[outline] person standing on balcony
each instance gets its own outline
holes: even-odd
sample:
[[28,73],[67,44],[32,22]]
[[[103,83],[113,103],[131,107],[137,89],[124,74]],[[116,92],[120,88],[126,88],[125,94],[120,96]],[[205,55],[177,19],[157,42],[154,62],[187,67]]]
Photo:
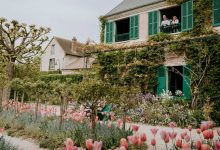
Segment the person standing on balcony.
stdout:
[[171,21],[165,16],[167,15],[163,15],[163,19],[161,23],[161,31],[166,33],[170,31],[170,25]]
[[174,33],[178,32],[180,27],[179,20],[176,16],[173,16],[173,20],[171,21],[172,31]]

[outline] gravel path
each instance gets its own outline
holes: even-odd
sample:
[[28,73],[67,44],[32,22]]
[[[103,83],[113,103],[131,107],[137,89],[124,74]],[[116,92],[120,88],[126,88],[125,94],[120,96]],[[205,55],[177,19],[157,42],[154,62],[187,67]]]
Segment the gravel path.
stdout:
[[17,148],[19,149],[17,150],[48,150],[46,149],[39,148],[39,146],[32,141],[30,140],[20,138],[7,136],[8,135],[4,135],[5,140],[11,144],[12,145],[16,147]]

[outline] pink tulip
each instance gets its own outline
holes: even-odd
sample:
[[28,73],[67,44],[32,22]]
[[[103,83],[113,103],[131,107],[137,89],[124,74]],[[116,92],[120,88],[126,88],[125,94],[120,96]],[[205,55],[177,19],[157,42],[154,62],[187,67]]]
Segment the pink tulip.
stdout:
[[141,133],[140,135],[140,139],[142,142],[146,142],[147,141],[147,137],[145,133]]
[[191,133],[192,129],[192,126],[190,125],[189,124],[188,129]]
[[138,145],[139,141],[139,137],[136,135],[132,136],[128,136],[128,140],[131,145]]
[[150,129],[153,135],[155,136],[157,133],[159,129],[155,128],[151,128],[153,129]]
[[170,122],[169,125],[170,128],[175,128],[176,127],[176,123],[174,122]]
[[165,143],[169,143],[169,133],[165,131],[161,131],[160,133],[162,141],[163,139]]
[[72,139],[68,138],[67,139],[65,143],[65,147],[66,145],[65,150],[78,150],[78,148],[74,146],[74,141],[73,143]]
[[139,126],[135,125],[132,125],[133,131],[136,132],[139,130]]
[[181,133],[181,135],[180,135],[182,139],[185,139],[185,137],[187,134],[186,130],[185,132]]
[[154,146],[156,145],[156,140],[154,139],[151,140],[151,145]]
[[92,139],[88,139],[87,141],[86,139],[86,147],[88,150],[92,150],[93,148],[93,140]]
[[123,146],[120,147],[115,149],[116,150],[128,150]]
[[220,137],[220,129],[217,129],[217,133]]
[[211,147],[210,146],[206,144],[202,144],[201,146],[201,150],[211,150]]
[[120,147],[126,147],[124,148],[128,149],[128,143],[126,139],[124,138],[123,137],[120,141]]
[[189,142],[190,140],[190,136],[188,135],[186,135],[184,139],[185,139],[186,142]]
[[212,122],[214,121],[208,121],[207,123],[207,127],[210,128],[212,128],[214,123]]
[[187,143],[182,143],[182,150],[190,150],[191,149],[189,144]]
[[207,130],[203,131],[203,133],[204,139],[212,139],[214,136],[213,130]]
[[218,142],[215,142],[215,146],[216,150],[220,150],[220,141],[216,141]]
[[122,119],[118,119],[117,122],[117,127],[119,127],[120,128],[123,122],[123,120]]
[[169,136],[171,139],[172,140],[176,138],[177,134],[176,132],[169,132]]
[[202,144],[201,140],[197,140],[196,143],[196,148],[197,150],[201,150],[201,146]]
[[138,136],[134,135],[132,139],[133,140],[133,144],[136,145],[138,145],[139,141],[139,140]]
[[178,148],[182,148],[182,140],[180,139],[179,138],[176,142],[176,147]]
[[201,129],[197,128],[199,129],[196,129],[197,134],[200,134],[201,133]]
[[206,123],[204,123],[200,125],[200,128],[202,132],[206,130],[208,127]]
[[102,141],[98,142],[99,141],[95,141],[93,145],[93,150],[101,150],[102,148],[102,143],[103,145]]

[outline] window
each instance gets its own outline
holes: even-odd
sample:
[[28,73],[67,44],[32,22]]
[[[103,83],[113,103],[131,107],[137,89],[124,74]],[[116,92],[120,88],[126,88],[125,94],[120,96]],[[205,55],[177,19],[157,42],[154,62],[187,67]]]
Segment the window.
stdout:
[[181,32],[181,6],[174,6],[176,7],[172,7],[160,10],[160,31],[166,33],[172,33]]
[[130,18],[124,18],[126,19],[119,20],[115,22],[116,26],[116,30],[115,41],[117,42],[126,41],[130,39],[129,33],[130,31],[130,24],[129,26],[130,22]]
[[51,55],[54,55],[55,53],[55,45],[54,43],[51,47]]
[[148,15],[148,34],[150,35],[154,35],[158,33],[158,11],[152,11],[154,12],[149,12]]
[[213,0],[213,25],[216,26],[220,26],[220,0]]
[[187,65],[183,66],[173,66],[165,67],[167,66],[162,66],[158,68],[157,76],[158,80],[157,91],[157,95],[160,96],[162,92],[167,90],[171,91],[173,96],[175,96],[177,90],[179,90],[183,92],[184,99],[191,99],[190,82],[191,82],[190,77],[190,72],[191,68],[190,65]]
[[130,32],[129,30],[130,38],[131,40],[138,39],[139,35],[139,15],[135,15],[137,16],[131,16],[130,19]]
[[105,35],[106,39],[106,43],[112,43],[114,39],[113,40],[114,32],[114,23],[112,22],[107,22],[106,25],[106,37]]
[[181,27],[182,31],[186,31],[192,29],[193,27],[193,0],[189,0],[191,1],[188,1],[182,4],[181,7],[181,18],[182,22],[181,23]]
[[49,61],[49,70],[55,70],[55,58],[51,58]]

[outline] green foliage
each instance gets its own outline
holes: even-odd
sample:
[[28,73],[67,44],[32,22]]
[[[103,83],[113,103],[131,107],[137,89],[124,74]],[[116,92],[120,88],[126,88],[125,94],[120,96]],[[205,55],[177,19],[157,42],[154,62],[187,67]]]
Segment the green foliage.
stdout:
[[65,82],[69,81],[67,82],[77,83],[81,81],[82,81],[83,77],[82,75],[78,74],[70,74],[66,75],[56,74],[51,74],[47,75],[43,75],[41,78],[42,81],[49,82],[53,81],[58,80],[61,82]]
[[76,145],[83,147],[85,146],[85,141],[88,139],[92,139],[95,141],[103,141],[103,150],[113,149],[118,146],[121,138],[125,138],[130,135],[132,135],[132,131],[131,129],[125,130],[118,128],[114,125],[112,124],[110,128],[108,128],[106,124],[97,124],[94,130],[95,130],[95,134],[93,134],[93,130],[89,127],[87,122],[82,123],[84,124],[80,124],[80,125],[75,127],[72,134],[72,138]]
[[161,33],[154,35],[149,37],[148,42],[159,42],[170,41],[174,39],[173,35],[171,34],[169,34],[161,32]]
[[106,20],[104,16],[100,16],[99,18],[100,24],[100,43],[104,43],[105,39],[105,30]]
[[[146,102],[141,105],[141,108],[143,112],[140,114],[139,115],[141,119],[144,123],[155,125],[166,125],[166,126],[171,122],[176,122],[179,127],[186,127],[190,124],[194,126],[194,127],[198,127],[201,123],[201,121],[205,119],[203,114],[202,110],[196,109],[195,110],[190,108],[189,106],[190,105],[185,102],[177,102],[179,101],[173,102],[173,100],[166,100],[162,101],[157,101],[153,103],[151,102]],[[137,114],[134,115],[137,116]]]
[[[148,92],[146,91],[155,93],[156,91],[157,80],[156,76],[157,68],[159,64],[163,63],[164,59],[165,59],[164,55],[164,51],[162,47],[160,46],[148,46],[141,48],[137,48],[136,50],[124,51],[115,51],[103,53],[99,53],[98,56],[98,61],[101,67],[99,71],[99,75],[101,79],[115,85],[130,85],[139,84],[143,93]],[[147,86],[149,85],[154,85],[152,86]]]

